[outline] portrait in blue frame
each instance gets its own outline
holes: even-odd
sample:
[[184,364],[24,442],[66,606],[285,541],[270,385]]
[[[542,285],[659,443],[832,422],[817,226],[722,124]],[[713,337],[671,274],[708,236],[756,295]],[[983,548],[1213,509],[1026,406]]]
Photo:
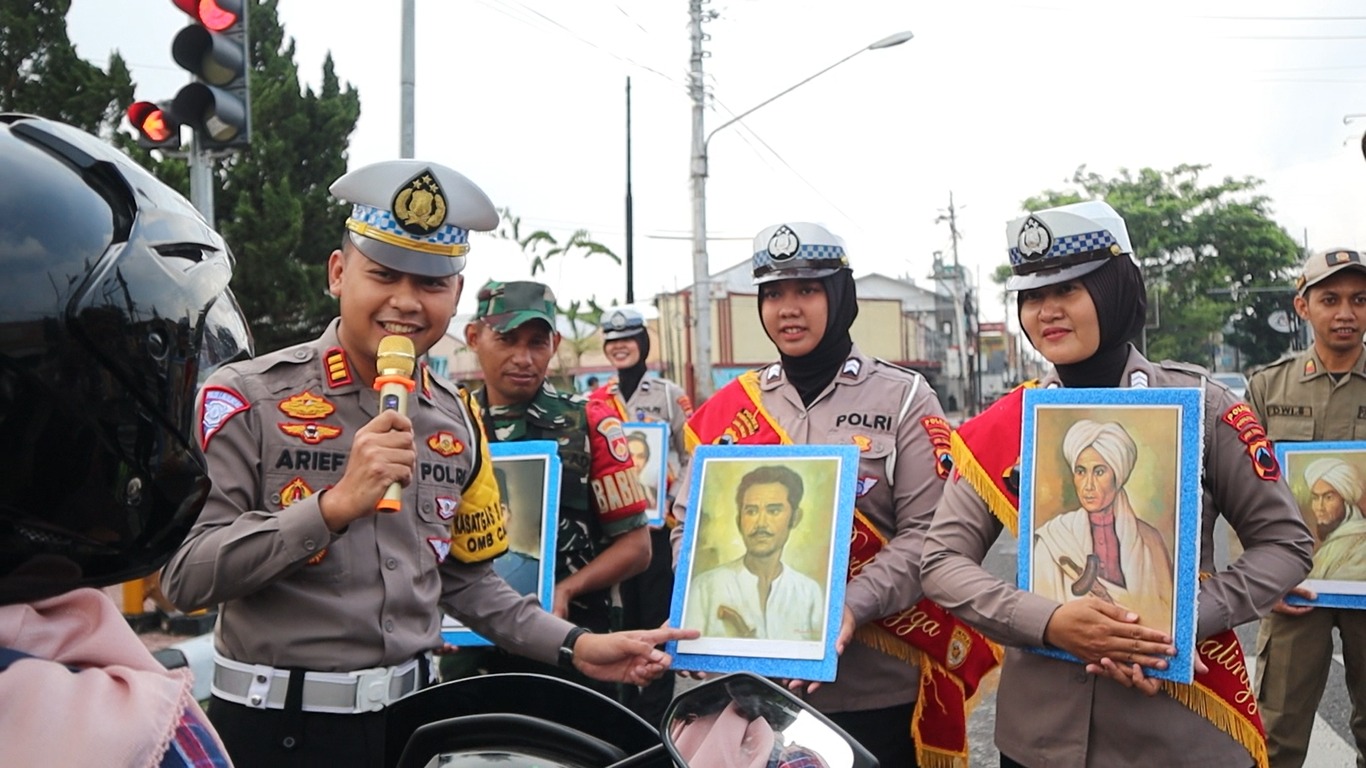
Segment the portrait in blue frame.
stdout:
[[[671,606],[670,625],[700,630],[700,639],[668,643],[675,669],[714,672],[747,671],[762,675],[818,681],[834,681],[838,661],[835,644],[842,620],[859,455],[856,445],[706,445],[697,447],[691,461],[690,493]],[[768,583],[767,603],[760,602],[761,583],[753,568],[767,568],[780,563],[780,575]]]
[[[494,570],[522,594],[536,594],[542,607],[550,611],[553,605],[561,468],[556,442],[547,440],[489,444],[489,449],[506,521],[505,527],[509,542],[508,550],[493,561]],[[444,642],[457,646],[484,646],[492,643],[450,615],[443,615],[441,631]],[[453,539],[452,547],[460,543]]]
[[1294,605],[1356,609],[1366,609],[1366,520],[1363,516],[1362,496],[1366,489],[1366,441],[1322,441],[1318,442],[1277,442],[1275,448],[1285,478],[1315,536],[1316,544],[1313,567],[1303,586],[1316,593],[1316,599],[1309,600],[1289,594],[1285,601]]
[[[1136,388],[1084,389],[1054,388],[1025,391],[1020,477],[1020,512],[1017,581],[1020,588],[1063,602],[1092,595],[1138,612],[1140,624],[1171,633],[1177,653],[1165,670],[1146,670],[1151,677],[1187,683],[1193,680],[1200,545],[1203,396],[1197,388]],[[1115,547],[1095,546],[1096,530],[1113,531]],[[1035,648],[1038,653],[1079,662],[1068,653],[1052,648]]]
[[[652,525],[663,525],[668,499],[668,452],[670,432],[668,422],[628,422],[623,424],[631,456],[639,472],[641,484],[651,505],[647,509],[647,520]],[[646,450],[642,453],[640,449],[642,444]]]

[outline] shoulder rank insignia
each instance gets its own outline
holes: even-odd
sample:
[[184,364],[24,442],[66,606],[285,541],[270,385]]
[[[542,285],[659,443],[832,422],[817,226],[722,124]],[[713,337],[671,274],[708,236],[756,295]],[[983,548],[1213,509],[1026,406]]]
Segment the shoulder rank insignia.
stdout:
[[201,416],[200,435],[201,449],[206,450],[210,440],[224,425],[230,418],[236,414],[249,409],[250,405],[243,396],[233,390],[223,387],[211,386],[205,388],[201,404]]
[[765,381],[770,381],[779,378],[782,372],[782,368],[780,363],[773,363],[767,370],[765,376]]
[[1303,369],[1303,376],[1307,377],[1317,374],[1317,367],[1315,362],[1312,358],[1306,360]]
[[861,369],[861,363],[859,359],[855,358],[848,358],[843,364],[841,371],[841,375],[853,378],[857,377]]
[[353,378],[346,355],[343,349],[339,347],[332,347],[323,356],[326,376],[330,387],[334,388],[352,384]]
[[278,406],[279,410],[287,415],[297,419],[321,419],[330,415],[335,411],[335,407],[325,399],[310,392],[306,391],[290,397],[280,402]]
[[426,442],[427,446],[443,457],[448,457],[462,453],[465,449],[465,445],[450,432],[442,431],[429,436]]
[[315,445],[325,440],[336,438],[342,434],[343,429],[339,427],[316,423],[302,423],[280,422],[278,426],[281,431],[288,435],[299,438],[308,445]]

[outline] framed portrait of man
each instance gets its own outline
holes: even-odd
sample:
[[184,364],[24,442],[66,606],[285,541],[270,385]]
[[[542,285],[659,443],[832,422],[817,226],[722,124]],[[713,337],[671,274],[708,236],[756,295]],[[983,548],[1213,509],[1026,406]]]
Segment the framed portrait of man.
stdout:
[[663,525],[666,512],[669,468],[668,464],[669,426],[667,422],[628,422],[623,424],[631,457],[638,471],[641,484],[649,503],[647,514],[650,525]]
[[1276,444],[1276,452],[1286,478],[1316,542],[1312,569],[1303,585],[1318,595],[1312,602],[1291,594],[1285,599],[1292,604],[1359,609],[1366,608],[1366,519],[1362,513],[1363,497],[1366,493],[1366,441],[1284,442]]
[[[508,541],[508,550],[493,561],[493,569],[519,593],[537,595],[541,606],[548,610],[553,608],[554,572],[558,519],[561,465],[555,441],[543,440],[508,443],[491,443],[489,447]],[[441,630],[444,642],[458,646],[491,645],[490,641],[449,615],[443,615]],[[458,537],[453,537],[452,546],[459,546]]]
[[671,625],[700,630],[700,639],[669,643],[675,669],[720,672],[744,670],[768,676],[833,681],[838,660],[834,647],[842,618],[859,456],[857,445],[752,446],[706,445],[697,447],[691,462],[691,492],[671,603]]
[[[1024,423],[1020,472],[1020,517],[1017,578],[1019,587],[1062,603],[1092,596],[1138,613],[1139,624],[1171,634],[1178,653],[1165,670],[1149,670],[1153,677],[1188,683],[1193,679],[1200,539],[1203,396],[1198,388],[1065,389],[1031,389],[1024,394]],[[1076,660],[1058,649],[1038,649],[1041,653]]]

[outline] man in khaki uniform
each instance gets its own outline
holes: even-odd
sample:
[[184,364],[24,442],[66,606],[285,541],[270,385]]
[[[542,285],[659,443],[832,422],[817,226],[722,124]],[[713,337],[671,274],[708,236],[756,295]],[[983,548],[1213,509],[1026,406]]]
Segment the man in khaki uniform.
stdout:
[[[1337,249],[1311,255],[1305,263],[1294,304],[1297,313],[1311,325],[1315,339],[1310,349],[1284,357],[1252,374],[1247,391],[1249,403],[1264,423],[1273,441],[1345,441],[1366,439],[1366,364],[1362,336],[1366,328],[1366,267],[1359,252]],[[1366,768],[1366,621],[1366,613],[1354,610],[1293,606],[1282,602],[1262,622],[1258,639],[1257,694],[1267,732],[1268,745],[1272,768],[1298,768],[1306,759],[1316,709],[1323,693],[1332,661],[1332,631],[1335,626],[1341,637],[1347,689],[1353,705],[1351,727],[1357,744],[1357,768]],[[1320,544],[1324,535],[1311,515],[1306,520]],[[1301,587],[1291,592],[1310,598],[1313,593]]]
[[[235,763],[245,766],[381,765],[384,757],[384,707],[430,682],[428,652],[439,647],[441,609],[516,652],[606,680],[644,683],[661,673],[668,660],[652,646],[679,633],[667,631],[595,635],[543,611],[496,576],[489,561],[507,548],[497,488],[482,432],[466,394],[419,365],[407,415],[379,408],[375,387],[379,343],[387,336],[406,336],[419,359],[446,332],[461,291],[468,230],[490,230],[498,219],[488,197],[464,176],[436,163],[404,160],[369,165],[345,175],[330,187],[334,196],[354,203],[343,242],[328,258],[329,289],[340,301],[340,315],[317,340],[216,370],[198,397],[198,441],[213,484],[202,514],[163,572],[165,594],[183,610],[219,605],[211,718]],[[403,485],[400,510],[379,513],[377,503],[392,484]]]

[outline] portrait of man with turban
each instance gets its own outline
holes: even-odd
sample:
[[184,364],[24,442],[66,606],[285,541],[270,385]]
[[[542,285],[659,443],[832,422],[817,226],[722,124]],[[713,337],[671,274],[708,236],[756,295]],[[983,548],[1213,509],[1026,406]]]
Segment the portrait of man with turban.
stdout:
[[1318,546],[1314,555],[1314,565],[1308,576],[1309,580],[1366,581],[1366,520],[1360,508],[1361,498],[1365,489],[1359,469],[1339,458],[1327,457],[1314,460],[1305,467],[1304,480],[1310,494],[1310,510],[1317,527]]
[[1138,448],[1130,434],[1118,423],[1080,419],[1069,428],[1063,440],[1063,452],[1081,508],[1062,513],[1035,528],[1033,544],[1032,592],[1063,602],[1094,596],[1137,612],[1141,624],[1170,633],[1173,627],[1173,568],[1171,554],[1160,532],[1137,515],[1124,488],[1139,458]]

